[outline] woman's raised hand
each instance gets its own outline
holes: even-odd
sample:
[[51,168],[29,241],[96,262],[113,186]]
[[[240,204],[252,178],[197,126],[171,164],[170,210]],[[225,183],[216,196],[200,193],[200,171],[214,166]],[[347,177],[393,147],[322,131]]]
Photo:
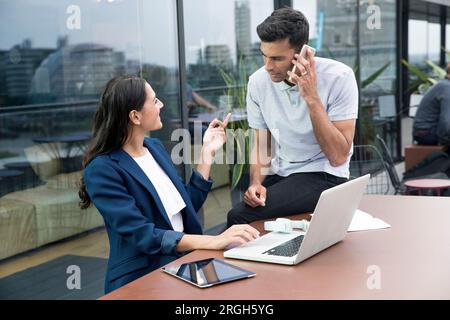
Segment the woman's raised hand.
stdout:
[[222,121],[215,119],[209,124],[208,128],[205,133],[203,139],[203,147],[204,149],[214,153],[222,147],[226,142],[226,136],[225,129],[231,117],[231,113],[228,113],[224,120]]

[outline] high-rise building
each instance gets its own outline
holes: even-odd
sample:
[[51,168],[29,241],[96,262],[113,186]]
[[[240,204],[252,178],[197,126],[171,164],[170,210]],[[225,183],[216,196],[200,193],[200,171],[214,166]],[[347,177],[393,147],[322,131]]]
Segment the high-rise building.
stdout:
[[31,93],[39,95],[50,93],[56,97],[56,101],[68,101],[74,96],[97,96],[101,91],[107,81],[115,75],[126,72],[125,58],[123,52],[116,52],[111,48],[101,45],[89,43],[83,44],[64,46],[47,57],[35,71],[31,85]]
[[381,29],[371,28],[367,27],[367,7],[371,4],[367,2],[362,3],[360,9],[360,13],[365,19],[357,19],[355,14],[356,10],[356,5],[354,1],[334,1],[318,0],[317,7],[318,12],[324,15],[324,22],[322,38],[323,45],[322,50],[319,54],[333,58],[343,62],[356,70],[357,35],[357,27],[356,23],[359,23],[360,41],[359,46],[360,60],[361,66],[358,66],[361,73],[361,79],[365,79],[385,65],[392,58],[391,65],[377,80],[377,84],[387,91],[391,90],[396,78],[395,71],[396,48],[395,41],[395,32],[384,32],[385,29],[395,25],[396,14],[395,13],[395,2],[384,1],[382,4],[383,15],[381,17]]
[[34,76],[36,70],[45,58],[54,51],[54,49],[32,48],[32,40],[26,39],[19,45],[14,46],[12,49],[4,53],[4,72],[4,78],[6,93],[14,105],[14,99],[25,97],[29,95],[31,87],[31,81]]
[[226,45],[218,44],[220,45],[210,45],[206,46],[205,51],[205,57],[206,63],[212,65],[220,67],[227,69],[231,69],[233,64],[231,56],[230,48]]
[[251,50],[251,21],[250,10],[248,0],[239,0],[235,2],[235,28],[237,52],[238,59],[240,55],[245,57],[249,55]]

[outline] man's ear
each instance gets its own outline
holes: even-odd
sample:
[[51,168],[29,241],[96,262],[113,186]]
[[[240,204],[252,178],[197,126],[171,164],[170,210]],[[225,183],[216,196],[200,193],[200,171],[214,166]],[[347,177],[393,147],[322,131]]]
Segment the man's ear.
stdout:
[[133,111],[130,111],[129,116],[130,122],[135,125],[140,125],[141,121],[139,112],[135,110],[131,110]]

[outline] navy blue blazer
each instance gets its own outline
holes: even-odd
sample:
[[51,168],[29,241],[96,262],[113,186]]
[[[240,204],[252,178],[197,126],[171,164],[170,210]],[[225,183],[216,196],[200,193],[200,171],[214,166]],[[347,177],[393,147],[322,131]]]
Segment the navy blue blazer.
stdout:
[[[176,246],[184,233],[174,231],[167,214],[154,186],[133,158],[121,149],[107,154],[98,156],[90,162],[84,171],[84,179],[87,191],[93,203],[103,217],[110,242],[110,253],[105,282],[105,293],[112,291],[172,261],[181,256],[176,250]],[[201,234],[202,230],[197,213],[205,201],[212,184],[212,179],[206,181],[195,169],[188,184],[184,185],[162,143],[158,139],[145,138],[144,144],[161,167],[172,181],[187,205],[182,211],[184,230],[187,234]]]

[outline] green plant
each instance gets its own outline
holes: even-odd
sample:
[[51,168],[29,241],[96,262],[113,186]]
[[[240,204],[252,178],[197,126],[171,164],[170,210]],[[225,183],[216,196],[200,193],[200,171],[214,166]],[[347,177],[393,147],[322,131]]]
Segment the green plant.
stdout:
[[[364,80],[361,81],[361,89],[365,88],[372,83],[390,66],[391,62],[387,62],[387,63],[378,69]],[[329,47],[325,46],[325,49],[328,55],[331,59],[336,60],[332,52]],[[354,73],[356,78],[357,78],[357,73],[359,69],[359,65],[355,61],[354,65],[352,69]]]
[[[365,80],[361,81],[361,89],[363,89],[365,88],[373,82],[390,66],[391,62],[388,62],[369,76]],[[356,65],[356,69],[358,68]]]
[[409,86],[407,90],[409,93],[420,92],[424,92],[431,86],[437,83],[438,80],[444,78],[446,74],[445,70],[444,70],[432,62],[433,61],[427,60],[426,62],[432,69],[434,73],[434,77],[430,76],[426,73],[410,63],[403,58],[402,63],[405,67],[407,67],[410,72],[418,78],[414,80]]
[[[417,67],[410,64],[407,60],[403,59],[402,64],[407,67],[410,72],[417,77],[408,87],[407,92],[412,93],[418,92],[423,93],[431,86],[435,84],[440,80],[446,77],[447,73],[444,69],[434,63],[430,60],[425,61],[427,65],[431,67],[433,74],[433,76],[428,75],[427,73],[421,70]],[[450,60],[450,51],[443,47],[440,49],[445,52]]]
[[[250,162],[250,132],[248,122],[245,118],[241,120],[231,121],[228,126],[231,130],[231,135],[233,140],[231,144],[237,148],[233,158],[232,164],[230,164],[231,178],[231,189],[236,188],[243,174],[249,172]],[[236,74],[219,69],[220,73],[225,82],[227,87],[226,92],[226,96],[234,98],[228,100],[233,102],[228,105],[228,112],[238,109],[244,111],[246,109],[247,86],[249,75],[246,59],[239,57],[237,65],[237,70]],[[230,145],[229,141],[226,145]]]

